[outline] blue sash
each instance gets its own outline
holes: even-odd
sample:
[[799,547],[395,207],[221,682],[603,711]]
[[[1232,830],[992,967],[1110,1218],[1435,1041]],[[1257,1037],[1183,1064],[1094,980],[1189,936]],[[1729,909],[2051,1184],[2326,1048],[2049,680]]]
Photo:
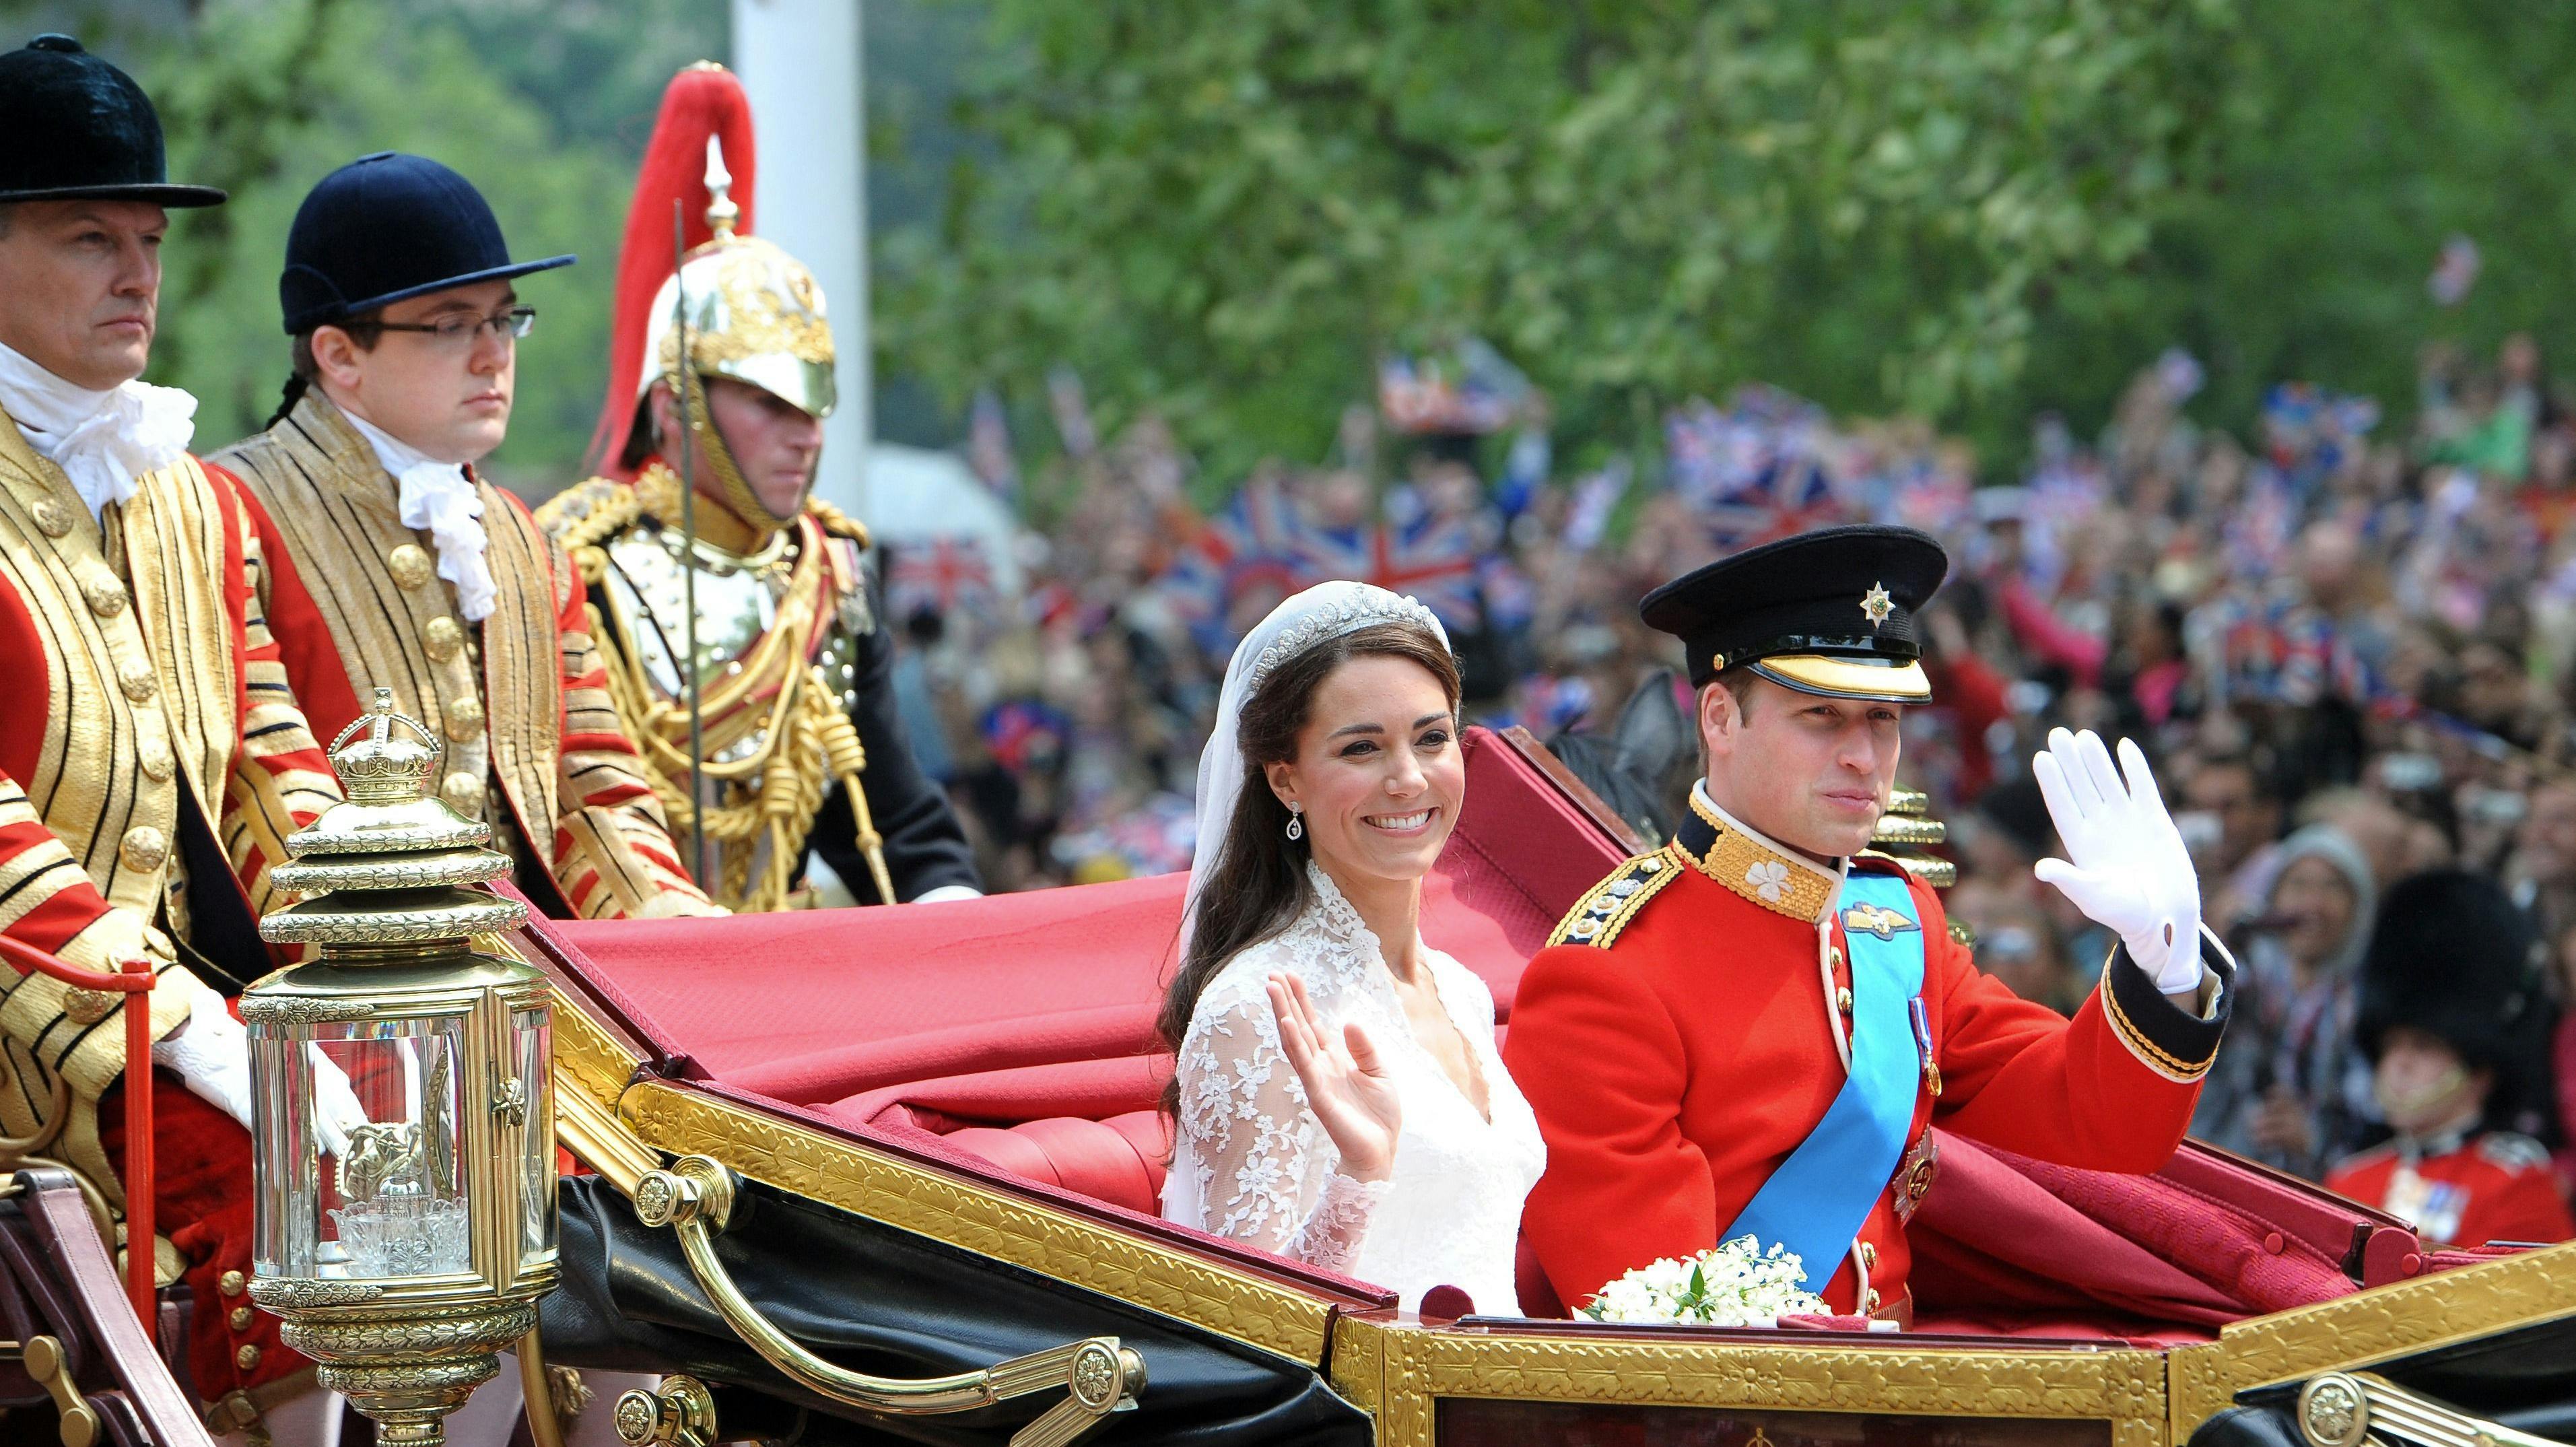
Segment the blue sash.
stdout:
[[1720,1235],[1721,1242],[1752,1233],[1761,1249],[1781,1244],[1801,1257],[1810,1291],[1820,1291],[1833,1275],[1901,1158],[1923,1078],[1922,1059],[1909,1020],[1909,1005],[1922,989],[1926,955],[1916,907],[1903,877],[1854,874],[1845,879],[1837,904],[1844,916],[1854,999],[1850,1072],[1844,1086],[1810,1136],[1779,1166],[1739,1216]]

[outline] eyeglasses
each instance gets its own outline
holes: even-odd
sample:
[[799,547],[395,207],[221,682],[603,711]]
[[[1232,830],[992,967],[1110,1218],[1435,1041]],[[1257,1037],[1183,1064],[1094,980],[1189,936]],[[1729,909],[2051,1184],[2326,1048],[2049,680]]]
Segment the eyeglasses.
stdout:
[[431,336],[440,347],[460,350],[470,346],[487,327],[497,340],[512,341],[530,335],[536,315],[535,309],[523,306],[485,317],[451,313],[429,323],[398,323],[374,321],[353,325],[350,330],[364,328],[382,332],[409,332]]

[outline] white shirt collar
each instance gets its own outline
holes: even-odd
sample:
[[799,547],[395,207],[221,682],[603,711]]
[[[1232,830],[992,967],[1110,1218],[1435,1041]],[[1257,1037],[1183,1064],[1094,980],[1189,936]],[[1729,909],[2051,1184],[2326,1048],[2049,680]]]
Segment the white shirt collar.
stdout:
[[130,381],[103,391],[78,387],[5,345],[0,345],[0,402],[35,451],[59,465],[96,519],[107,505],[130,499],[141,475],[178,462],[192,439],[197,400],[185,391]]

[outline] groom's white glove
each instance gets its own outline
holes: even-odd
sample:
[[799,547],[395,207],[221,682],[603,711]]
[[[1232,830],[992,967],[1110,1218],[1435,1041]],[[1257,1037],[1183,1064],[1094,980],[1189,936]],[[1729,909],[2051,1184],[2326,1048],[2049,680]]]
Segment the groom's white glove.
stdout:
[[2079,735],[2053,729],[2047,749],[2034,756],[2033,768],[2055,827],[2072,861],[2047,857],[2034,866],[2037,878],[2056,887],[2088,917],[2118,933],[2135,964],[2168,996],[2193,991],[2201,983],[2200,902],[2196,871],[2141,751],[2126,738],[2119,744],[2121,769],[2116,769],[2100,737],[2088,729]]

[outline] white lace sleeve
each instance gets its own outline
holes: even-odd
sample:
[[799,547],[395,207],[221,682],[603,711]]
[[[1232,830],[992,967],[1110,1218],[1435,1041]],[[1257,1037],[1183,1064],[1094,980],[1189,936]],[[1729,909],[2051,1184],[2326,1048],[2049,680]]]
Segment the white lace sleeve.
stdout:
[[1340,1173],[1336,1149],[1306,1109],[1305,1091],[1278,1042],[1276,1022],[1265,994],[1220,983],[1206,995],[1177,1056],[1181,1142],[1173,1168],[1198,1172],[1201,1229],[1329,1269],[1347,1270],[1358,1256],[1372,1213],[1387,1191],[1387,1182],[1362,1183]]

